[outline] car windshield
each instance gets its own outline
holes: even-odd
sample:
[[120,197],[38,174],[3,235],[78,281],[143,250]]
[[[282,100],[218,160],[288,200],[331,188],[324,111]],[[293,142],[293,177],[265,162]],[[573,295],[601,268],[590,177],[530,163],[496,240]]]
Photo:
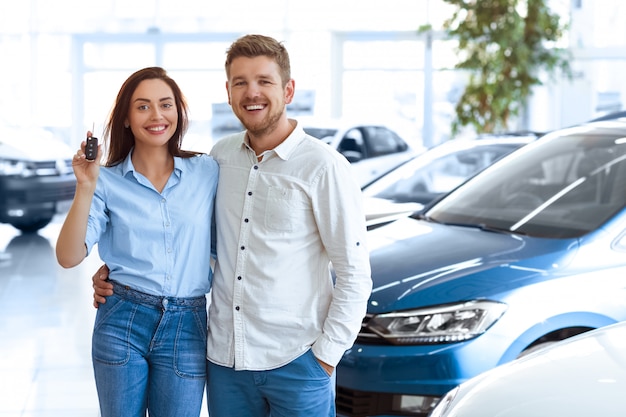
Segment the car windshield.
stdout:
[[515,149],[522,146],[522,142],[518,143],[507,143],[488,145],[481,145],[479,141],[475,141],[476,145],[470,146],[466,144],[456,147],[454,143],[448,143],[418,156],[367,186],[363,191],[365,196],[381,198],[397,202],[415,202],[426,204],[438,196],[450,191],[468,178],[491,164],[496,160]]
[[463,186],[454,191],[425,213],[425,217],[440,223],[467,225],[540,237],[561,238],[579,237],[599,227],[617,212],[624,208],[626,201],[626,131],[595,130],[583,127],[547,136],[538,142],[530,144],[488,168]]

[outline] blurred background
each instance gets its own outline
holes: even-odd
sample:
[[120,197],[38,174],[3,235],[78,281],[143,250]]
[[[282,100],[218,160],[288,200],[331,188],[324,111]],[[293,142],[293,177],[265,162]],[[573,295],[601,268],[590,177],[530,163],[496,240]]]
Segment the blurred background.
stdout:
[[[97,416],[97,408],[90,356],[90,336],[95,310],[91,305],[91,277],[101,262],[95,250],[79,267],[62,271],[54,257],[54,249],[63,215],[55,215],[68,208],[74,188],[70,157],[93,124],[96,135],[102,135],[103,125],[122,82],[133,72],[145,66],[163,66],[179,84],[190,103],[191,127],[184,146],[208,152],[215,140],[241,127],[226,102],[224,59],[228,44],[245,33],[262,33],[284,42],[292,58],[292,75],[296,83],[296,98],[288,109],[292,116],[316,120],[338,119],[352,123],[380,123],[392,129],[415,147],[430,147],[449,140],[457,102],[467,82],[468,74],[458,68],[457,42],[447,37],[442,24],[454,11],[444,0],[267,0],[261,1],[151,0],[0,0],[0,203],[20,202],[11,193],[33,203],[28,208],[41,210],[26,221],[27,208],[7,208],[13,226],[0,223],[0,355],[0,416]],[[626,69],[626,4],[623,0],[549,0],[549,5],[569,27],[558,46],[570,50],[572,76],[542,77],[543,84],[535,88],[522,113],[510,122],[509,130],[546,131],[582,122],[625,108],[626,86],[622,79]],[[13,148],[37,148],[30,132],[47,132],[68,146],[61,156],[52,156],[53,149],[43,149],[47,159],[23,150],[24,160],[14,157]],[[41,189],[54,193],[54,198],[43,197]],[[53,180],[64,193],[49,188]],[[29,194],[18,188],[18,182],[29,189]]]
[[[226,102],[224,68],[225,51],[232,40],[246,33],[264,33],[283,41],[290,52],[297,91],[296,101],[291,107],[292,114],[318,117],[380,120],[409,139],[429,146],[450,139],[450,122],[467,75],[456,69],[455,42],[445,38],[441,23],[451,15],[451,6],[440,0],[393,0],[386,2],[372,0],[314,1],[267,0],[260,2],[233,0],[226,2],[194,0],[99,0],[27,0],[19,2],[0,0],[0,124],[44,127],[62,136],[69,145],[76,146],[94,122],[99,133],[121,83],[133,70],[152,65],[164,66],[179,83],[189,99],[192,121],[190,141],[209,140],[238,127]],[[622,108],[626,90],[621,75],[626,66],[626,3],[620,0],[553,0],[548,2],[570,27],[562,41],[572,52],[573,78],[549,80],[534,91],[526,113],[510,128],[544,131],[577,123]],[[430,24],[430,32],[417,31]]]

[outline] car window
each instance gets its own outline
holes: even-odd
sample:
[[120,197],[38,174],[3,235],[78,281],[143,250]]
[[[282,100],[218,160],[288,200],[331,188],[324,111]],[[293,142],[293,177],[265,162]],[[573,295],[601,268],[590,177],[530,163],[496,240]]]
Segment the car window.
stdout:
[[365,138],[369,156],[374,157],[386,155],[405,151],[409,148],[405,141],[400,138],[396,133],[382,126],[367,126],[362,129]]
[[321,139],[327,137],[336,135],[337,129],[325,128],[306,127],[302,129],[308,134],[316,138]]
[[551,135],[538,142],[528,145],[511,156],[488,168],[472,180],[453,192],[429,210],[426,215],[437,221],[445,223],[480,225],[535,236],[560,238],[577,237],[596,229],[626,205],[626,140],[617,134],[579,133],[574,129],[572,134],[556,136]]
[[365,153],[364,144],[364,140],[362,132],[358,128],[354,128],[347,131],[344,135],[338,146],[337,150],[341,153],[348,156],[355,154],[352,156],[357,156],[360,158],[364,158],[368,156]]
[[416,158],[413,163],[406,164],[372,184],[365,191],[367,195],[387,199],[397,202],[409,202],[428,203],[440,194],[448,192],[476,173],[490,165],[496,160],[521,145],[511,144],[512,145],[486,146],[478,146],[474,149],[463,149],[449,154],[443,155],[435,159],[422,163],[420,158]]

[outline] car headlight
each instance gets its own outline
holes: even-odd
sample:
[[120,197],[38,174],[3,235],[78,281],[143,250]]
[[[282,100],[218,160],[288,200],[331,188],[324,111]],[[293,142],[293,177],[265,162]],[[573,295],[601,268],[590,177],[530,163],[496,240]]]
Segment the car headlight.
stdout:
[[475,338],[483,333],[502,316],[507,307],[504,303],[483,300],[478,300],[461,303],[414,310],[375,315],[367,324],[368,329],[391,343],[400,345],[413,344],[434,344],[459,342]]

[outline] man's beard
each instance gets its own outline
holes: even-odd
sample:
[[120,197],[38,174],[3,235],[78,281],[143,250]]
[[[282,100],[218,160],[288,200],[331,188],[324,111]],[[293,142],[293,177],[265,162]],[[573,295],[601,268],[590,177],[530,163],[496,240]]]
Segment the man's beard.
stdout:
[[242,124],[249,133],[255,136],[263,136],[273,132],[276,128],[280,119],[285,111],[284,106],[281,112],[275,113],[271,113],[265,118],[259,122],[252,124],[248,123],[244,120],[240,120]]

